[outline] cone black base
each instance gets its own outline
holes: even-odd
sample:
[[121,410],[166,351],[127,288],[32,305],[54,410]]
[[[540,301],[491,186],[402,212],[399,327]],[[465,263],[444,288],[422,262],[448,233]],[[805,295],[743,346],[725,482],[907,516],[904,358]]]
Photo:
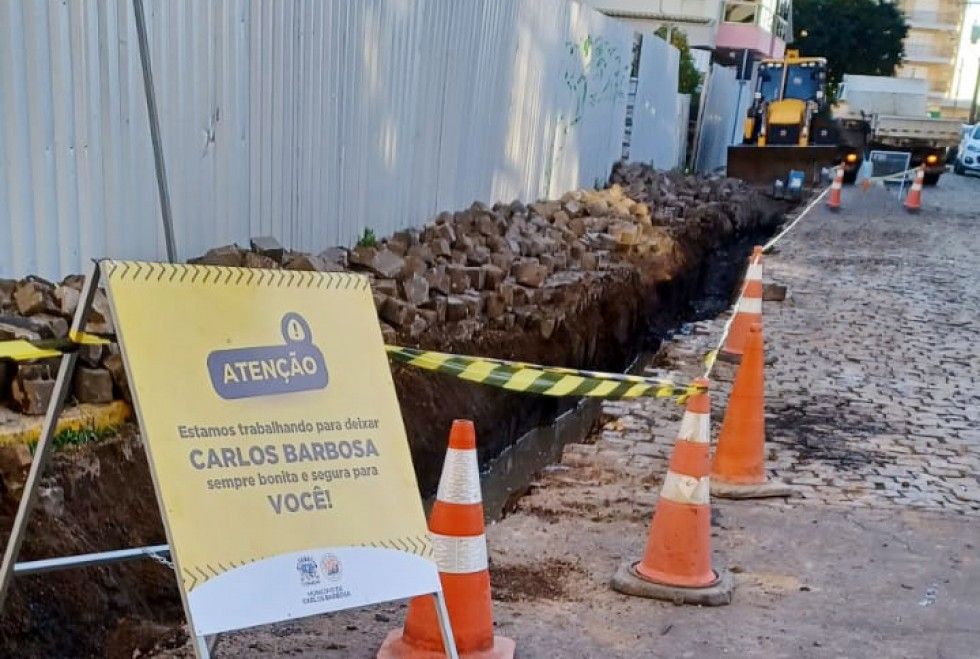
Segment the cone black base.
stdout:
[[715,570],[717,577],[716,581],[708,586],[695,588],[669,585],[648,580],[637,573],[635,567],[638,563],[634,561],[622,563],[611,580],[611,587],[618,592],[629,595],[667,601],[677,604],[692,604],[706,606],[723,606],[731,603],[734,586],[732,574],[726,570]]

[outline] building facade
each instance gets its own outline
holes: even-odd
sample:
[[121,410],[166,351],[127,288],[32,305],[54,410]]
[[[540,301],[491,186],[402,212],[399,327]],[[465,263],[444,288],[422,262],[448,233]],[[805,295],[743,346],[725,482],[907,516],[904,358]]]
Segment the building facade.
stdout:
[[604,14],[626,21],[639,31],[654,31],[662,25],[674,26],[686,32],[698,69],[707,70],[713,54],[727,63],[738,63],[745,60],[745,52],[750,55],[749,60],[765,57],[782,57],[791,29],[792,0],[586,0]]
[[962,27],[966,4],[963,0],[900,0],[898,3],[905,15],[909,28],[904,50],[905,54],[904,61],[897,74],[897,76],[924,79],[929,82],[929,109],[934,112],[938,111],[944,116],[955,117],[968,112],[968,108],[956,108],[954,82]]
[[720,51],[727,50],[748,50],[754,57],[783,57],[787,41],[791,41],[792,29],[792,4],[790,0],[726,0],[722,5],[722,13],[716,40],[716,49]]

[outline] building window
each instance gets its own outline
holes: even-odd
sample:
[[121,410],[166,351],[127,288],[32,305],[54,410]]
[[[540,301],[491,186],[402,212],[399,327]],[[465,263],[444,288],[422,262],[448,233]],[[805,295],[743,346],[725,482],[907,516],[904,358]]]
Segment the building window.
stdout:
[[776,4],[775,13],[774,34],[785,41],[792,41],[791,36],[792,26],[791,28],[792,4],[791,0],[777,0]]
[[755,24],[759,7],[757,3],[753,1],[739,0],[729,0],[725,5],[724,21],[730,23]]
[[780,38],[786,40],[790,32],[792,4],[790,0],[727,0],[724,5],[724,22],[731,23],[756,25]]

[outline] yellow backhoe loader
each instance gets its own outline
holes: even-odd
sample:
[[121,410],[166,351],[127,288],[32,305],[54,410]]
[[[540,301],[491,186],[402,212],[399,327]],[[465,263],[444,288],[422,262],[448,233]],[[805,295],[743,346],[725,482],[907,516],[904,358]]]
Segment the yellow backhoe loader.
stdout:
[[857,152],[841,144],[839,127],[831,118],[824,92],[827,62],[825,58],[800,56],[797,50],[787,50],[783,59],[765,59],[760,63],[753,100],[744,122],[743,144],[728,147],[727,175],[754,183],[767,184],[784,179],[791,170],[802,171],[808,183],[818,183],[822,169],[838,163],[845,166],[845,178],[852,181],[861,162]]

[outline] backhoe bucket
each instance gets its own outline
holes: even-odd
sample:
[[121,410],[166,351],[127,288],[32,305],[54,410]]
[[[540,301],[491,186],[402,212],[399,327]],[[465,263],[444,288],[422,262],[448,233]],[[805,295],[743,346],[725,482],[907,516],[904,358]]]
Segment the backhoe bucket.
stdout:
[[820,183],[821,170],[835,164],[839,156],[838,146],[793,146],[771,145],[763,146],[740,145],[728,147],[727,175],[753,184],[769,186],[777,179],[785,179],[791,170],[804,171],[806,185],[815,185]]

